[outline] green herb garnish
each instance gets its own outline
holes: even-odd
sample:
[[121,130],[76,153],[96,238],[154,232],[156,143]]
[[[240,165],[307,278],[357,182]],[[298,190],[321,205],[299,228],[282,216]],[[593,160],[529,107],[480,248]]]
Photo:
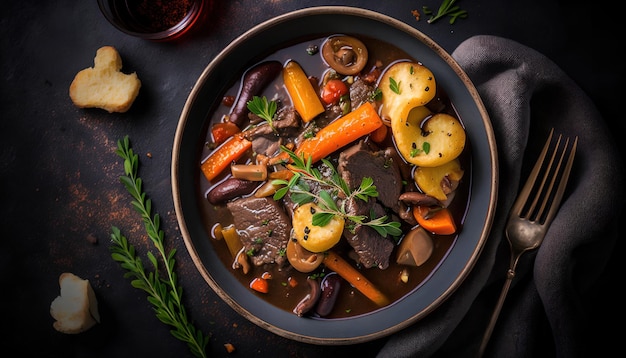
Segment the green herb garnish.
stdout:
[[380,88],[376,88],[370,94],[369,99],[372,101],[374,101],[382,99],[382,91]]
[[253,113],[266,121],[274,131],[273,121],[277,110],[277,103],[274,101],[270,101],[264,96],[262,97],[254,96],[252,100],[247,102],[247,108]]
[[[285,147],[281,149],[288,153],[293,162],[293,177],[288,181],[280,179],[273,180],[272,184],[283,187],[277,190],[274,196],[274,200],[281,200],[289,191],[291,200],[300,205],[309,202],[315,202],[321,208],[313,214],[312,224],[318,226],[325,226],[335,216],[363,225],[369,226],[378,232],[382,237],[392,236],[396,237],[402,234],[399,222],[389,221],[387,215],[376,218],[371,218],[365,215],[347,215],[345,205],[353,198],[366,201],[379,195],[371,177],[363,178],[358,188],[351,190],[335,169],[330,161],[322,159],[323,164],[330,169],[331,175],[327,178],[323,177],[319,169],[312,167],[311,157],[305,160],[304,155],[299,156]],[[307,181],[319,183],[324,189],[315,194],[310,192]],[[336,199],[340,196],[344,198],[339,204]]]
[[397,94],[401,94],[401,91],[399,87],[401,82],[395,82],[397,81],[393,78],[391,77],[389,78],[390,82],[389,86],[392,91]]
[[429,154],[430,150],[430,143],[428,142],[423,142],[421,150],[420,148],[416,148],[416,144],[414,143],[412,143],[413,148],[411,149],[410,154],[411,157],[414,157],[423,152],[426,154]]
[[450,16],[451,18],[448,23],[453,24],[457,18],[467,18],[468,14],[466,10],[462,10],[458,5],[454,5],[457,0],[443,0],[443,1],[435,15],[426,5],[422,7],[424,14],[432,16],[426,21],[430,24],[434,22],[445,16]]
[[[131,204],[141,216],[148,236],[156,248],[164,266],[163,271],[159,267],[159,260],[150,250],[146,254],[154,270],[149,273],[144,267],[141,259],[137,254],[135,249],[117,227],[113,226],[111,236],[113,245],[110,247],[112,258],[128,271],[123,275],[127,278],[132,278],[131,285],[146,292],[148,296],[148,300],[154,308],[157,318],[162,322],[173,327],[171,334],[181,341],[186,342],[192,354],[197,357],[206,357],[205,350],[210,337],[205,335],[190,322],[182,301],[182,290],[177,281],[177,276],[174,270],[175,262],[174,255],[177,250],[173,249],[166,253],[164,245],[164,234],[160,227],[160,218],[158,214],[152,216],[151,201],[142,190],[142,180],[137,175],[139,163],[138,157],[130,147],[128,135],[117,142],[116,154],[123,158],[125,175],[119,178],[133,198]],[[168,277],[161,277],[160,272],[165,272]]]

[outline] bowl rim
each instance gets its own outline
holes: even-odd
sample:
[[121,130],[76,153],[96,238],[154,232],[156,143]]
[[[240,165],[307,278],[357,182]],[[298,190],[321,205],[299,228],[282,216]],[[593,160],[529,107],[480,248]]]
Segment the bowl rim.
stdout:
[[[196,267],[207,283],[226,303],[238,313],[253,323],[269,331],[289,339],[313,344],[338,345],[360,343],[387,336],[413,324],[432,312],[451,296],[473,268],[481,253],[492,226],[497,199],[498,175],[498,165],[496,143],[491,122],[478,92],[469,78],[454,59],[440,46],[420,31],[390,16],[369,10],[347,6],[316,6],[297,10],[283,14],[258,24],[235,39],[214,57],[202,72],[191,91],[182,111],[176,131],[172,153],[171,181],[175,209],[177,218],[186,247]],[[429,48],[433,54],[445,63],[463,85],[463,91],[466,91],[483,126],[480,134],[485,142],[482,146],[488,148],[489,160],[483,163],[476,163],[472,160],[472,174],[476,165],[486,170],[486,177],[479,178],[488,189],[481,198],[484,211],[479,212],[481,224],[475,244],[465,248],[459,239],[453,245],[463,246],[470,258],[465,262],[455,263],[454,270],[458,270],[458,275],[442,285],[448,285],[438,291],[427,306],[415,314],[392,325],[378,329],[358,328],[359,333],[343,332],[350,327],[356,327],[362,316],[334,321],[339,328],[320,325],[318,320],[306,320],[312,327],[302,328],[298,325],[288,324],[279,326],[255,314],[234,299],[217,283],[213,273],[209,272],[190,234],[191,229],[186,220],[183,204],[183,196],[180,191],[180,175],[184,170],[181,156],[182,144],[189,117],[202,89],[211,75],[219,65],[235,52],[238,47],[267,30],[298,19],[327,15],[336,16],[349,16],[379,23],[383,26],[390,27],[390,31],[398,31]],[[364,316],[382,316],[390,305]],[[473,178],[470,187],[470,201],[474,200],[473,193],[476,182]],[[255,304],[265,302],[251,297]],[[271,307],[264,307],[277,314]],[[327,331],[323,333],[316,332],[323,329]],[[372,322],[363,319],[367,325]]]

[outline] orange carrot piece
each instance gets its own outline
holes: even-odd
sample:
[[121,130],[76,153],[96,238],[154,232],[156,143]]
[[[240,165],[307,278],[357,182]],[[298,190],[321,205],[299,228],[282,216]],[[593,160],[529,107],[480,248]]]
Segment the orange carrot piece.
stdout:
[[271,165],[275,165],[288,162],[290,158],[288,153],[287,152],[281,151],[280,153],[275,156],[268,159],[268,164]]
[[221,122],[213,125],[211,129],[211,133],[213,140],[215,144],[219,145],[226,141],[229,138],[237,133],[242,132],[237,125],[231,122]]
[[286,169],[282,169],[284,170],[280,170],[273,172],[268,173],[268,178],[273,180],[275,179],[290,180],[293,176],[294,175],[293,171]]
[[446,235],[454,234],[456,231],[456,225],[453,217],[448,208],[444,208],[440,209],[430,214],[428,218],[424,218],[429,212],[428,207],[416,206],[413,209],[413,214],[419,225],[423,227],[426,230],[435,234]]
[[234,161],[235,161],[245,153],[252,146],[252,142],[239,135],[234,135],[211,153],[207,159],[201,164],[201,169],[207,180],[211,181],[216,177]]
[[263,278],[258,277],[253,279],[250,283],[250,288],[258,292],[263,293],[268,293],[269,291],[269,286],[267,280]]
[[283,76],[284,84],[288,92],[294,107],[304,122],[310,121],[325,110],[318,95],[310,81],[299,64],[293,60],[284,65]]
[[359,291],[375,303],[380,307],[388,305],[390,303],[389,299],[355,268],[347,261],[333,251],[328,251],[325,256],[323,262],[327,268],[334,271],[347,281]]
[[365,102],[361,106],[344,116],[337,119],[316,133],[315,137],[308,138],[302,141],[296,150],[296,154],[300,156],[304,154],[305,160],[311,155],[313,163],[325,157],[346,145],[378,129],[383,123],[371,103]]
[[370,138],[376,143],[381,143],[386,139],[389,128],[385,125],[384,125],[382,126],[381,126],[370,134]]

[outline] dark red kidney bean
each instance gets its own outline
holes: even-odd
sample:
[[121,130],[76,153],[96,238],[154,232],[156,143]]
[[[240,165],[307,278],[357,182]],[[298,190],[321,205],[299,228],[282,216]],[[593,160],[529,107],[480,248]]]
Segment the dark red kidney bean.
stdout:
[[321,295],[316,308],[316,312],[319,316],[324,317],[331,313],[335,305],[341,286],[341,278],[337,273],[332,273],[325,276],[322,281],[321,286]]
[[239,196],[250,194],[258,186],[260,182],[245,180],[231,177],[213,187],[207,195],[207,199],[211,204],[216,205]]
[[229,116],[229,121],[240,127],[247,118],[248,111],[247,104],[255,95],[259,95],[265,87],[275,79],[282,70],[283,67],[281,62],[275,61],[266,61],[256,65],[247,71],[244,75],[240,92],[235,106]]
[[305,296],[296,306],[293,311],[296,315],[301,317],[312,309],[316,304],[320,298],[321,290],[318,280],[310,277],[308,277],[307,282],[309,285],[310,291]]

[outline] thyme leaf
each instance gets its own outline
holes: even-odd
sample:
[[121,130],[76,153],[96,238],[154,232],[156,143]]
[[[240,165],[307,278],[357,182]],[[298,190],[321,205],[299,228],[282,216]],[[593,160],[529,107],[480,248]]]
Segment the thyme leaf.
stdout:
[[[190,322],[182,301],[182,288],[178,283],[174,268],[175,264],[175,248],[166,253],[164,242],[164,232],[160,228],[160,218],[158,214],[152,215],[152,203],[142,188],[142,179],[138,177],[139,158],[131,148],[129,139],[126,135],[123,140],[118,140],[116,154],[124,159],[124,176],[120,176],[120,180],[132,197],[131,205],[141,216],[147,234],[157,251],[164,267],[160,270],[159,259],[149,250],[146,255],[154,271],[147,271],[133,246],[117,227],[113,226],[111,237],[113,244],[110,248],[112,258],[126,271],[124,277],[131,278],[131,285],[148,293],[148,300],[154,308],[157,318],[162,322],[172,327],[171,334],[187,344],[194,357],[205,358],[206,354],[205,350],[210,336],[206,336]],[[161,276],[160,272],[165,272],[165,277]]]
[[400,86],[400,82],[396,82],[396,81],[394,78],[390,77],[389,79],[390,83],[389,86],[392,91],[397,94],[401,94]]
[[[299,156],[287,148],[283,146],[282,150],[289,154],[292,161],[292,171],[294,175],[289,181],[280,179],[271,182],[275,185],[283,185],[274,195],[274,199],[279,200],[289,192],[291,200],[300,205],[309,202],[316,202],[320,209],[313,213],[312,224],[318,226],[326,226],[335,215],[355,223],[372,227],[383,237],[391,236],[396,237],[401,235],[400,223],[395,221],[389,221],[386,215],[377,218],[346,214],[345,203],[354,198],[365,201],[378,196],[377,190],[372,178],[368,177],[363,178],[358,188],[352,190],[338,173],[330,161],[322,159],[323,164],[331,170],[330,178],[324,177],[317,168],[312,167],[312,161],[310,155],[306,160],[303,155]],[[322,189],[316,194],[311,192],[307,181],[319,183]],[[339,197],[346,198],[338,201]]]
[[456,0],[443,0],[435,15],[426,5],[422,7],[424,14],[432,16],[426,21],[430,24],[446,16],[450,16],[449,24],[453,24],[459,18],[467,18],[468,14],[466,10],[462,10],[458,5],[455,5]]
[[277,103],[274,101],[270,101],[264,96],[262,97],[254,96],[253,99],[247,102],[247,108],[253,113],[266,121],[272,129],[274,129],[273,122],[277,109]]

